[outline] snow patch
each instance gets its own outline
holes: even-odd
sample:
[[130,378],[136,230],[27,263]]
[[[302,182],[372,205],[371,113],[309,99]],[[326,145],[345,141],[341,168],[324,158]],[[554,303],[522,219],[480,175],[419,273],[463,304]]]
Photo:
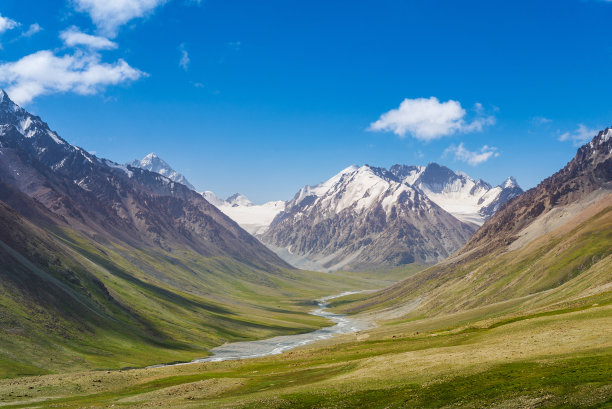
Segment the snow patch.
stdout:
[[260,205],[256,205],[252,204],[248,206],[232,205],[227,204],[218,206],[220,210],[237,223],[245,230],[254,235],[260,235],[265,233],[276,216],[285,209],[285,201],[273,201]]
[[122,171],[127,174],[130,179],[133,175],[133,172],[128,169],[126,165],[119,164],[114,162],[107,159],[102,159],[101,162],[105,165],[109,167],[118,169]]
[[602,136],[599,143],[600,145],[605,143],[612,138],[612,128],[608,128]]
[[[66,143],[60,139],[55,133],[49,130],[48,129],[47,133],[52,139],[56,144],[59,144],[62,145]],[[89,161],[92,163],[93,163],[91,160]]]

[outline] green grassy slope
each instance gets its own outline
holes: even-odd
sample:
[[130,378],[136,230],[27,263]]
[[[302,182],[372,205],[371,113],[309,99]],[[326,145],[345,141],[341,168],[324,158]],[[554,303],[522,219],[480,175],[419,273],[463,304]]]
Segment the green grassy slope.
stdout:
[[254,339],[313,330],[328,324],[326,320],[307,314],[313,307],[312,299],[350,289],[381,288],[386,282],[353,277],[291,270],[263,271],[223,257],[208,258],[189,251],[170,251],[148,248],[137,249],[124,244],[90,240],[66,228],[42,229],[26,221],[5,205],[0,206],[0,377],[94,368],[118,368],[187,360],[208,355],[206,349],[228,341]]
[[363,334],[353,334],[331,340],[325,345],[294,351],[284,355],[251,360],[210,363],[151,369],[54,375],[0,381],[0,401],[11,408],[30,407],[80,408],[85,407],[248,408],[444,408],[605,407],[612,402],[612,339],[607,335],[612,328],[611,298],[600,295],[592,299],[593,304],[579,309],[556,310],[551,313],[512,320],[499,320],[485,328],[466,330],[459,326],[446,327],[453,317],[385,325]]
[[386,309],[399,309],[407,305],[413,305],[412,310],[405,309],[405,319],[444,314],[497,304],[496,313],[536,309],[560,303],[568,303],[593,294],[609,291],[612,279],[612,197],[608,196],[584,210],[567,223],[515,250],[505,247],[477,258],[458,256],[414,275],[407,279],[379,293],[354,296],[349,300],[335,300],[339,311],[358,312]]

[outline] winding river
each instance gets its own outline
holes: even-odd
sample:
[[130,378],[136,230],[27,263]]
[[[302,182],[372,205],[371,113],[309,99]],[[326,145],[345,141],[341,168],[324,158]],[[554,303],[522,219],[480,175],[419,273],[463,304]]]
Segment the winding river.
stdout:
[[[345,334],[359,331],[370,327],[371,325],[364,321],[359,320],[343,315],[336,314],[326,311],[328,305],[328,301],[340,297],[361,292],[362,291],[352,291],[322,298],[317,300],[318,308],[310,312],[310,314],[326,318],[334,322],[335,325],[317,330],[307,333],[292,335],[280,336],[262,340],[228,343],[214,348],[209,351],[213,354],[208,357],[194,360],[188,363],[212,362],[256,358],[279,354],[300,346],[306,345],[315,341],[322,340],[330,338],[336,334]],[[165,365],[156,365],[155,367],[167,366]]]

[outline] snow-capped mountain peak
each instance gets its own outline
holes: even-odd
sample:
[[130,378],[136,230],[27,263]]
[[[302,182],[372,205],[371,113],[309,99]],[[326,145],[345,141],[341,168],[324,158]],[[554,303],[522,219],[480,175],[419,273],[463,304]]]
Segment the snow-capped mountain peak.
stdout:
[[248,207],[253,206],[253,203],[245,196],[239,193],[235,193],[226,199],[225,202],[229,205],[233,207],[244,206],[244,207]]
[[360,168],[355,165],[351,165],[338,173],[328,180],[324,182],[312,186],[308,185],[303,187],[296,195],[293,200],[296,203],[300,203],[305,200],[311,202],[317,198],[324,195],[332,188],[342,179],[345,174],[349,174],[354,172]]
[[413,178],[424,170],[420,167],[395,166],[392,170],[367,165],[349,167],[324,182],[314,186],[305,186],[287,203],[285,211],[279,214],[262,237],[263,241],[277,250],[279,255],[304,268],[334,270],[354,266],[363,267],[378,263],[394,265],[415,262],[430,262],[438,260],[453,252],[468,238],[475,227],[461,222],[438,206],[416,187],[404,182],[402,178]]
[[[418,188],[435,203],[462,221],[480,225],[498,209],[500,205],[511,198],[519,195],[523,192],[514,178],[510,177],[499,186],[494,187],[481,179],[476,180],[461,172],[455,172],[448,168],[431,162],[426,168],[412,173],[403,179],[404,182]],[[410,168],[403,165],[395,165],[392,169],[398,175],[404,175],[397,169]]]
[[8,127],[13,127],[24,137],[29,139],[34,138],[33,143],[38,150],[42,151],[49,142],[59,145],[63,145],[69,148],[69,144],[60,137],[55,132],[50,129],[46,123],[42,121],[40,117],[31,114],[13,102],[4,90],[0,90],[0,122],[2,125],[0,132],[5,132]]
[[519,187],[519,186],[516,180],[513,176],[509,176],[500,186],[507,189],[515,188]]
[[0,106],[2,111],[8,111],[26,113],[26,111],[13,102],[8,95],[3,89],[0,89]]
[[205,191],[200,193],[208,202],[219,208],[221,206],[227,203],[213,192],[211,191]]
[[195,191],[195,187],[181,174],[176,171],[167,163],[156,154],[153,151],[140,160],[135,160],[127,164],[130,166],[143,169],[160,174],[175,182],[182,184]]
[[404,184],[386,169],[364,165],[360,167],[352,166],[344,170],[330,179],[311,190],[310,200],[293,200],[296,205],[306,208],[317,206],[323,211],[340,215],[346,208],[355,213],[361,213],[382,203],[385,211],[390,211],[391,197],[398,196],[403,192],[414,196],[413,188]]

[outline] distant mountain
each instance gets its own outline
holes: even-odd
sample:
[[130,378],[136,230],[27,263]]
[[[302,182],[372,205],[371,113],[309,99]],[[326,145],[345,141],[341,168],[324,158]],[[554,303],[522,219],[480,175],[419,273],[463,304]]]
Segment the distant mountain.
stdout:
[[221,206],[222,205],[227,204],[226,201],[220,198],[213,193],[215,192],[209,191],[203,191],[205,192],[201,192],[201,195],[209,202],[217,207]]
[[160,174],[175,182],[180,183],[186,186],[191,190],[195,190],[195,188],[184,176],[173,169],[163,160],[154,153],[150,153],[140,160],[135,160],[127,164],[130,166],[143,169]]
[[482,180],[475,180],[462,173],[454,172],[448,168],[432,163],[425,167],[395,165],[389,169],[397,178],[410,185],[417,187],[433,201],[441,207],[463,222],[481,225],[498,210],[501,205],[510,199],[524,193],[514,178],[510,177],[500,185],[493,187]]
[[[596,135],[590,142],[579,148],[574,158],[562,169],[523,194],[508,201],[476,231],[464,247],[448,259],[397,284],[347,307],[348,310],[383,309],[389,314],[398,317],[424,317],[495,305],[496,314],[506,311],[516,314],[525,309],[530,311],[596,305],[609,299],[612,277],[612,128],[607,128]],[[516,184],[510,180],[501,187],[512,190]]]
[[364,166],[360,167],[352,166],[342,171],[327,181],[315,186],[304,186],[286,206],[285,210],[277,216],[262,237],[264,242],[295,265],[326,270],[374,268],[412,263],[431,263],[444,259],[466,242],[475,229],[473,225],[462,222],[439,206],[420,190],[387,169]]
[[[224,200],[211,191],[205,191],[200,193],[207,201],[215,206],[237,223],[244,229],[253,235],[258,236],[264,233],[276,215],[284,209],[285,205],[285,201],[274,201],[259,205],[255,205],[245,196],[237,192]],[[183,175],[177,172],[166,162],[154,153],[150,153],[141,160],[135,160],[125,166],[129,166],[142,169],[160,174],[175,182],[183,184],[192,190],[196,190],[193,186]]]
[[225,201],[229,206],[236,207],[241,206],[245,207],[249,207],[253,206],[253,203],[245,196],[239,193],[235,193],[226,199]]
[[224,200],[220,198],[210,191],[206,191],[201,193],[203,197],[236,222],[244,229],[253,235],[257,237],[261,236],[268,228],[273,219],[282,211],[285,209],[285,201],[274,201],[265,203],[261,205],[255,205],[244,195],[237,193]]

